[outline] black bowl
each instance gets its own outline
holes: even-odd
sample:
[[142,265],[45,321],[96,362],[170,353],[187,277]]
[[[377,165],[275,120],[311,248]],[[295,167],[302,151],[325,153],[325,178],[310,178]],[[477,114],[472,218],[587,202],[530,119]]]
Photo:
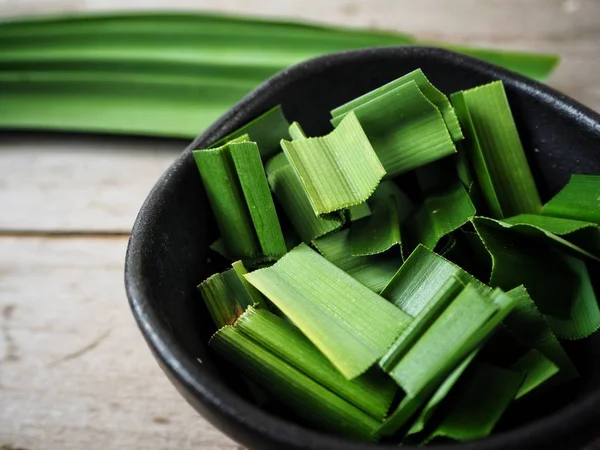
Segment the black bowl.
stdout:
[[[277,104],[281,104],[288,119],[299,121],[310,135],[324,134],[330,129],[329,112],[332,108],[417,68],[421,68],[434,84],[447,94],[499,79],[504,81],[515,118],[542,196],[547,199],[564,185],[572,173],[600,173],[600,116],[569,98],[542,85],[502,69],[462,55],[434,48],[400,47],[374,49],[324,56],[297,65],[271,78],[242,100],[192,143],[159,180],[146,200],[133,227],[126,258],[125,277],[127,294],[136,320],[161,367],[188,402],[209,421],[238,442],[250,448],[286,449],[369,450],[398,447],[351,442],[306,428],[281,415],[264,411],[250,402],[237,389],[235,379],[218,358],[207,349],[207,341],[214,329],[195,286],[209,275],[222,268],[207,262],[208,245],[216,235],[214,220],[191,154],[192,149],[205,147]],[[600,338],[594,337],[567,344],[567,349],[583,376],[578,381],[534,402],[512,409],[498,431],[487,439],[467,444],[447,444],[442,448],[485,449],[530,448],[580,448],[600,433]]]

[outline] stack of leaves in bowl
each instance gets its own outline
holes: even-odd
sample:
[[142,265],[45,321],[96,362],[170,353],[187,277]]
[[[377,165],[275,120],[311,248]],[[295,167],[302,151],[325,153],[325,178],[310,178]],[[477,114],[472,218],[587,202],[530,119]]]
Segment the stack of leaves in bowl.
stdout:
[[600,310],[589,273],[600,262],[600,177],[576,174],[558,195],[542,206],[501,81],[446,96],[432,85],[419,69],[330,111],[333,130],[327,136],[307,137],[298,123],[289,124],[278,106],[207,149],[193,151],[221,236],[210,248],[232,262],[230,269],[207,278],[198,288],[218,329],[209,345],[238,371],[257,402],[271,402],[320,429],[359,440],[425,443],[435,439],[474,440],[490,434],[510,404],[574,379],[579,375],[559,341],[581,339],[600,329]]

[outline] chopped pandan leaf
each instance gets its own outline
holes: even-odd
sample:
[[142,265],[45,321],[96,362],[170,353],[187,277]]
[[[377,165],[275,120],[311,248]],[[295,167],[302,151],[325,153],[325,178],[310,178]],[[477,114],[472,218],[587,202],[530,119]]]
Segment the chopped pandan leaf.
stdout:
[[353,100],[331,111],[332,118],[344,115],[353,110],[393,90],[410,82],[414,82],[426,98],[438,108],[454,141],[463,139],[461,128],[455,113],[447,97],[432,84],[426,77],[421,69],[417,69],[399,78]]
[[223,240],[225,253],[235,258],[256,256],[261,254],[260,247],[241,186],[230,154],[228,145],[219,148],[199,151],[194,151],[193,155],[200,174]]
[[411,219],[407,221],[405,227],[408,240],[407,250],[411,252],[419,243],[433,250],[440,239],[459,228],[471,220],[477,212],[461,182],[457,181],[452,184],[427,195],[422,204]]
[[[457,153],[454,159],[455,169],[459,179],[470,195],[476,188],[476,180],[472,165],[469,160],[469,156],[465,148],[466,145],[471,145],[473,144],[468,144],[463,141],[457,144]],[[469,130],[471,137],[473,132]],[[472,126],[472,123],[467,125]]]
[[518,372],[497,367],[487,364],[478,364],[474,371],[464,375],[468,378],[461,380],[460,391],[456,397],[456,402],[430,437],[429,440],[438,437],[448,438],[460,441],[468,441],[483,438],[489,435],[504,412],[515,396],[523,380],[523,375]]
[[283,152],[277,153],[268,160],[265,165],[265,171],[268,176],[274,174],[277,170],[281,168],[289,165],[287,158]]
[[[297,234],[303,242],[309,244],[314,240],[343,226],[344,222],[343,218],[337,212],[318,216],[315,213],[298,177],[290,165],[287,164],[269,173],[268,181],[274,194]],[[274,160],[273,164],[277,164]]]
[[456,384],[465,371],[470,365],[477,354],[477,349],[468,355],[450,374],[439,386],[415,419],[407,433],[409,435],[421,433],[440,405]]
[[209,312],[216,326],[220,327],[233,324],[243,313],[248,307],[254,305],[262,307],[266,307],[264,299],[258,291],[245,280],[244,275],[246,272],[245,268],[241,262],[235,262],[232,268],[222,273],[218,273],[213,275],[199,285],[198,288],[203,298]]
[[511,365],[510,369],[520,373],[524,374],[524,378],[520,387],[515,395],[515,399],[518,399],[532,391],[552,379],[559,372],[559,368],[542,353],[535,349],[531,349]]
[[536,349],[528,345],[522,340],[509,328],[503,325],[496,332],[490,340],[482,347],[479,360],[496,366],[517,371],[522,372],[524,376],[524,380],[517,393],[515,398],[520,398],[550,380],[552,380],[559,370],[555,364]]
[[560,343],[556,337],[552,332],[548,324],[529,295],[526,289],[521,285],[507,292],[507,295],[511,297],[515,300],[515,307],[511,314],[505,319],[504,324],[524,343],[537,350],[556,365],[560,370],[558,375],[553,378],[552,383],[566,381],[578,377],[578,372]]
[[376,293],[380,293],[383,289],[391,280],[402,264],[402,260],[399,252],[388,252],[383,254],[368,256],[356,256],[352,255],[350,234],[350,230],[345,229],[314,240],[314,246],[327,260]]
[[380,294],[412,317],[417,316],[426,306],[430,299],[434,297],[451,277],[455,277],[465,284],[473,284],[481,293],[488,293],[490,289],[463,270],[446,259],[423,246],[419,245],[407,259]]
[[223,240],[220,252],[234,258],[252,259],[256,257],[277,258],[286,252],[284,239],[256,144],[247,142],[233,142],[217,148],[193,151],[193,155],[205,188]]
[[393,369],[440,315],[464,288],[464,285],[458,278],[451,276],[433,296],[426,301],[425,305],[408,326],[396,340],[379,362],[380,367],[385,371],[389,371]]
[[329,135],[322,137],[301,139],[293,141],[282,140],[281,145],[291,165],[298,176],[316,214],[320,215],[343,209],[364,202],[374,191],[385,172],[367,137],[355,115],[350,113]]
[[402,246],[400,224],[413,209],[412,203],[408,198],[393,182],[385,181],[380,184],[368,201],[372,208],[372,214],[351,224],[350,236],[353,256],[365,256],[383,253],[395,245]]
[[354,108],[349,113],[336,116],[331,120],[334,125],[338,124],[352,113],[356,115],[389,177],[404,173],[452,154],[456,151],[454,144],[439,109],[425,97],[415,82],[410,81]]
[[307,137],[305,133],[298,122],[293,122],[289,127],[289,135],[292,140],[295,140],[304,139]]
[[497,308],[497,312],[476,332],[469,338],[461,349],[473,347],[475,349],[463,358],[444,380],[442,376],[435,382],[428,383],[413,397],[407,395],[384,423],[378,433],[383,436],[394,435],[404,425],[425,405],[415,420],[415,430],[409,430],[410,435],[423,431],[419,423],[423,426],[431,417],[439,405],[460,378],[464,372],[472,362],[487,337],[498,327],[500,323],[511,311],[512,303],[503,293],[495,291],[488,296]]
[[283,235],[264,170],[256,144],[251,142],[243,142],[228,145],[240,184],[242,188],[263,255],[276,257],[281,256],[287,251]]
[[225,326],[215,333],[209,343],[210,347],[247,377],[252,380],[305,420],[324,430],[337,433],[345,437],[367,440],[375,440],[380,422],[351,404],[258,344],[233,326]]
[[600,224],[600,176],[594,175],[582,175],[574,174],[566,186],[543,207],[542,214],[552,216]]
[[[503,217],[503,213],[493,183],[490,171],[487,166],[484,152],[482,148],[482,141],[478,136],[475,124],[465,101],[462,92],[452,94],[451,98],[452,104],[462,125],[465,136],[465,140],[458,145],[458,154],[461,155],[457,162],[457,170],[461,176],[461,182],[467,183],[470,188],[476,178],[477,184],[482,196],[491,215],[495,217]],[[469,171],[467,167],[472,167],[474,171]]]
[[266,307],[265,300],[258,290],[251,285],[245,278],[245,276],[248,272],[242,261],[237,261],[232,264],[232,268],[237,275],[238,279],[254,303],[251,305],[258,307]]
[[363,373],[376,362],[409,323],[412,318],[341,270],[304,244],[300,244],[272,266],[246,275],[246,279],[278,307],[323,353],[346,378],[351,379]]
[[231,260],[235,259],[230,256],[227,249],[226,249],[224,240],[221,238],[217,238],[213,243],[209,245],[209,248],[223,257]]
[[584,256],[600,262],[600,227],[593,223],[576,221],[568,219],[558,218],[539,215],[525,214],[501,220],[498,224],[505,227],[524,234],[548,239],[552,242],[556,243],[560,250],[567,251],[575,256]]
[[369,216],[373,213],[367,201],[350,207],[345,211],[347,222],[353,222]]
[[258,146],[262,158],[266,159],[279,151],[281,139],[287,139],[290,135],[288,131],[289,123],[284,115],[280,105],[277,105],[242,127],[214,143],[211,148],[220,147],[237,138],[244,135],[248,135],[250,141],[256,142]]
[[467,285],[439,315],[396,365],[385,370],[400,386],[408,397],[415,397],[436,387],[465,357],[485,340],[510,310],[512,300],[500,292],[495,292],[488,296],[483,295],[471,285]]
[[526,157],[519,137],[502,82],[498,81],[454,94],[451,99],[465,131],[466,140],[465,145],[487,204],[493,216],[499,218],[526,213],[539,213],[541,209],[541,201]]
[[295,326],[265,310],[256,309],[249,307],[246,311],[237,321],[235,326],[262,347],[334,393],[377,420],[383,420],[391,403],[397,388],[395,383],[378,370],[370,371],[353,380],[347,380]]
[[600,328],[600,311],[585,262],[556,250],[545,242],[534,240],[502,226],[492,219],[477,218],[473,222],[476,230],[491,256],[492,262],[492,270],[490,284],[508,290],[524,285],[538,308],[557,337],[565,339],[582,339]]

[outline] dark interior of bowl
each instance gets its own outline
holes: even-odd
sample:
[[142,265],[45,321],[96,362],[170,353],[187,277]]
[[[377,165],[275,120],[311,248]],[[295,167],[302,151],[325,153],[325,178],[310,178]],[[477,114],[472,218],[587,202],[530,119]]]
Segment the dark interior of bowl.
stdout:
[[[282,413],[268,414],[254,407],[237,388],[236,376],[206,347],[214,328],[195,286],[208,276],[222,268],[218,259],[212,258],[207,248],[217,233],[191,154],[187,150],[157,184],[140,213],[133,230],[126,267],[127,289],[136,318],[161,365],[188,401],[217,426],[245,445],[255,448],[302,448],[361,449],[376,448],[367,444],[354,444],[294,425]],[[447,94],[498,79],[504,81],[519,131],[542,196],[545,201],[566,183],[571,173],[600,174],[600,125],[598,116],[569,99],[500,69],[450,52],[425,48],[390,48],[362,51],[324,57],[299,65],[268,81],[230,111],[194,142],[190,148],[203,148],[277,104],[281,104],[288,119],[299,121],[309,135],[319,135],[330,131],[329,112],[332,108],[417,68],[421,68],[433,83]],[[463,448],[576,448],[592,438],[599,423],[596,411],[600,406],[600,337],[594,337],[564,344],[582,375],[577,381],[541,395],[533,395],[515,404],[490,438]]]

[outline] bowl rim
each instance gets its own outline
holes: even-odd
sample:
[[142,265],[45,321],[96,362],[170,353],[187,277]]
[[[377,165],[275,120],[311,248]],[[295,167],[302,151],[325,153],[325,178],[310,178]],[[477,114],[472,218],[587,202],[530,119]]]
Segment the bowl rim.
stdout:
[[[201,143],[211,143],[235,130],[237,122],[243,125],[247,111],[259,108],[266,92],[281,89],[294,80],[317,75],[322,68],[359,61],[363,63],[371,58],[386,56],[397,58],[405,56],[427,56],[501,80],[507,85],[545,103],[550,103],[562,113],[575,119],[600,137],[600,115],[573,99],[547,86],[507,70],[471,57],[436,47],[398,46],[349,51],[321,56],[297,64],[280,72],[262,83],[223,115],[189,145],[159,179],[144,202],[136,218],[128,244],[125,265],[125,288],[133,315],[147,343],[165,371],[169,371],[179,384],[208,409],[216,409],[220,417],[245,428],[249,433],[259,435],[284,448],[297,448],[363,450],[397,449],[399,447],[374,443],[359,443],[328,435],[276,417],[245,400],[199,364],[183,347],[161,321],[159,312],[150,301],[151,289],[141,271],[141,256],[146,230],[163,203],[161,197],[173,173],[180,172],[189,162],[190,152]],[[519,428],[501,432],[477,441],[435,446],[441,449],[477,450],[508,448],[529,448],[552,444],[560,437],[600,422],[600,389],[587,397]],[[415,450],[421,447],[406,446],[402,448]]]

